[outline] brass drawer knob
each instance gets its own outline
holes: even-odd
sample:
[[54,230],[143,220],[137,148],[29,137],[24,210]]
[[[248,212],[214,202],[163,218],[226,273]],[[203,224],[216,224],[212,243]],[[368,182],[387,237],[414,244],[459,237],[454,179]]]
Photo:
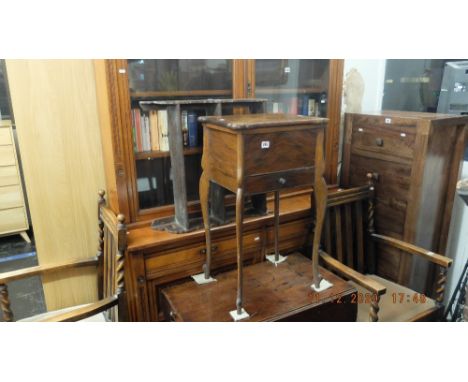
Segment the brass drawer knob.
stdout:
[[383,139],[381,138],[376,138],[376,142],[375,140],[377,146],[382,147],[384,143]]
[[286,179],[282,177],[281,176],[278,180],[278,183],[282,185],[286,184]]

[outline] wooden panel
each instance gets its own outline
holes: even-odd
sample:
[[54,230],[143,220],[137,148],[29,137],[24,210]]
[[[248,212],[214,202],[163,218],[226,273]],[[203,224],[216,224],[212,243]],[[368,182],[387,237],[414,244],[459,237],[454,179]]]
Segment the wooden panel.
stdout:
[[0,187],[19,184],[20,182],[18,173],[17,168],[16,166],[9,166],[1,167],[0,165]]
[[[235,180],[237,175],[237,158],[236,154],[237,146],[237,136],[226,132],[218,131],[214,132],[210,129],[204,128],[204,143],[205,147],[209,146],[209,154],[213,159],[209,163],[205,163],[205,158],[202,158],[202,167],[210,166],[209,170],[213,176],[213,178],[218,179],[222,182],[229,183],[229,180]],[[234,188],[236,184],[232,183],[232,188]]]
[[0,187],[0,210],[5,209],[17,207],[23,207],[23,201],[21,189],[20,185],[14,185],[10,186]]
[[0,146],[0,166],[12,166],[16,165],[16,163],[13,146],[11,145],[8,145],[4,146]]
[[[85,258],[95,254],[98,237],[96,208],[97,190],[105,186],[96,96],[94,71],[91,60],[6,60],[7,69],[27,192],[40,265],[77,258]],[[97,296],[96,277],[93,271],[81,276],[81,271],[71,271],[74,277],[69,280],[59,282],[55,275],[45,278],[44,291],[48,308],[53,309],[93,301]]]
[[5,233],[13,232],[22,231],[28,228],[24,207],[14,208],[0,211],[0,232]]
[[0,145],[7,145],[12,144],[12,139],[10,131],[10,128],[0,127]]
[[[272,133],[248,135],[245,138],[244,154],[245,160],[245,176],[286,170],[303,167],[313,167],[315,158],[315,146],[317,130],[306,130],[288,131]],[[284,156],[284,160],[278,160],[278,153],[288,153]],[[268,148],[262,148],[262,142],[268,142]]]
[[367,182],[366,174],[370,172],[378,174],[378,180],[375,184],[376,188],[376,223],[382,228],[393,226],[395,230],[404,228],[406,212],[408,205],[409,194],[411,182],[411,166],[406,164],[402,164],[364,156],[353,155],[351,160],[350,171],[350,186],[361,186]]
[[[305,245],[307,241],[307,234],[309,233],[312,238],[312,235],[308,228],[311,221],[304,219],[298,221],[294,221],[290,223],[284,224],[279,225],[279,241],[280,249],[282,249],[282,245],[287,243],[292,240],[297,242],[297,249]],[[271,227],[267,230],[266,247],[267,252],[273,251],[274,247],[274,227]]]

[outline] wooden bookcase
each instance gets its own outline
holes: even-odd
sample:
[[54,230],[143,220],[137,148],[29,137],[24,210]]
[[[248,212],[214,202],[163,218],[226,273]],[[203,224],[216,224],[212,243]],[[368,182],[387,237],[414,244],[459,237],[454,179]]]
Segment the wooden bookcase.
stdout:
[[[184,100],[210,98],[264,98],[268,100],[267,111],[271,111],[274,103],[291,104],[291,99],[307,96],[316,101],[316,105],[321,108],[320,114],[315,115],[329,118],[326,136],[326,177],[328,183],[336,183],[336,171],[338,160],[338,143],[343,70],[343,60],[95,60],[95,68],[104,150],[108,193],[112,210],[127,215],[130,224],[175,215],[174,207],[170,199],[159,205],[142,207],[139,198],[138,179],[144,171],[142,167],[148,167],[147,174],[153,170],[150,164],[166,162],[159,167],[168,168],[168,153],[155,152],[145,153],[134,151],[133,145],[131,109],[143,100]],[[187,170],[196,172],[201,156],[201,150],[197,148],[185,148],[184,153]],[[200,210],[197,198],[188,199],[188,212],[194,212]],[[282,110],[290,112],[290,108]]]
[[[173,233],[150,228],[154,219],[172,218],[175,214],[174,204],[167,203],[149,208],[140,208],[138,179],[142,173],[138,167],[156,160],[168,162],[169,152],[153,152],[135,153],[132,132],[132,110],[142,101],[186,101],[196,99],[267,99],[267,112],[277,103],[292,104],[291,97],[307,96],[323,102],[320,113],[330,120],[326,130],[326,176],[328,184],[336,184],[341,96],[342,92],[343,60],[236,60],[95,60],[95,72],[109,207],[115,212],[125,214],[128,222],[128,247],[125,257],[125,283],[127,291],[130,318],[135,321],[156,321],[161,318],[160,291],[163,286],[200,272],[206,252],[203,229],[199,229],[185,233]],[[286,253],[303,248],[312,223],[310,189],[281,194],[279,251]],[[246,219],[244,244],[247,262],[259,262],[273,247],[273,214],[267,214]],[[236,261],[234,224],[229,223],[213,229],[213,272],[234,266]],[[197,183],[197,172],[201,159],[201,149],[196,146],[182,149],[184,157],[185,175]],[[187,197],[188,214],[200,212],[200,206],[196,197]],[[235,107],[222,113],[243,113],[242,109]],[[145,61],[151,61],[148,71],[136,66],[145,65]],[[183,68],[194,73],[184,73]],[[158,83],[158,75],[164,79]],[[299,78],[293,81],[292,76]]]

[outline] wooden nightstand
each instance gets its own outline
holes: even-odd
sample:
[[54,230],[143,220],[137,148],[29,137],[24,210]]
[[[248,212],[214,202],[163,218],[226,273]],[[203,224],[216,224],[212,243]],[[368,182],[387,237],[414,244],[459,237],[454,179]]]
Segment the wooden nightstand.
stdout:
[[232,317],[247,317],[243,307],[243,224],[244,196],[269,192],[275,192],[275,251],[274,262],[278,263],[280,259],[278,251],[279,191],[283,189],[313,185],[314,189],[316,224],[314,234],[312,262],[314,287],[319,288],[320,280],[318,269],[318,249],[326,204],[327,190],[323,174],[325,166],[323,149],[324,135],[327,119],[283,114],[246,114],[217,117],[201,117],[204,127],[204,148],[202,160],[203,173],[200,179],[200,199],[206,236],[206,263],[204,267],[204,279],[210,281],[211,257],[212,248],[211,241],[208,201],[210,182],[215,182],[236,194],[236,214],[237,260],[238,267],[236,311]]

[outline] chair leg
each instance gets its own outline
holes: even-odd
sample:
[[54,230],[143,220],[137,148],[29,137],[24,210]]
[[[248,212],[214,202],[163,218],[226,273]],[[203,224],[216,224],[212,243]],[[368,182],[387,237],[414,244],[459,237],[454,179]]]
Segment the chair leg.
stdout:
[[3,318],[5,322],[9,322],[13,321],[13,314],[10,307],[10,303],[7,285],[3,284],[0,284],[0,307],[2,310],[3,314]]
[[23,231],[19,233],[23,240],[27,242],[29,244],[31,244],[31,241],[26,231]]
[[380,309],[379,304],[380,296],[376,296],[376,298],[372,300],[370,306],[369,321],[373,322],[377,322],[378,320],[378,313]]

